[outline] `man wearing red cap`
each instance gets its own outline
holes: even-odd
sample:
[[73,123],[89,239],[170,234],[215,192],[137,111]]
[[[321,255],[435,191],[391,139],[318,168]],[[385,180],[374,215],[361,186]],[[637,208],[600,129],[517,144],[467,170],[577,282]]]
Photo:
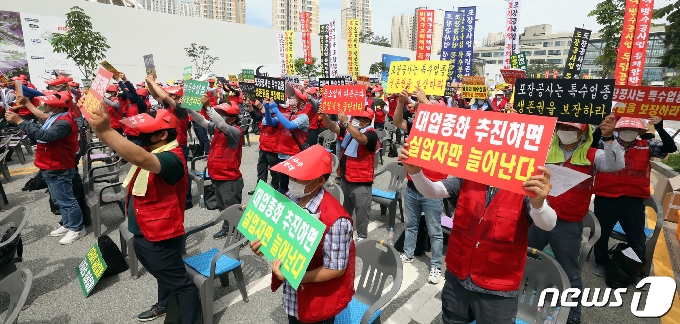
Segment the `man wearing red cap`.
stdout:
[[69,114],[69,108],[73,105],[71,95],[67,90],[52,95],[37,97],[44,105],[42,111],[38,110],[26,97],[18,97],[18,102],[26,107],[45,123],[41,126],[34,123],[26,122],[16,113],[8,111],[4,114],[8,121],[16,124],[30,137],[37,141],[36,154],[34,164],[40,170],[47,184],[52,199],[59,208],[62,219],[62,225],[49,234],[54,237],[64,236],[59,242],[63,244],[69,244],[83,237],[86,233],[83,227],[83,213],[74,195],[72,179],[77,172],[76,167],[76,153],[78,149],[78,127],[73,116]]
[[316,88],[311,88],[304,91],[309,99],[304,107],[304,113],[308,116],[310,124],[308,132],[307,140],[307,144],[310,146],[320,143],[318,141],[318,137],[321,132],[319,122],[318,108],[319,108],[317,96],[318,92]]
[[644,201],[650,197],[651,157],[663,158],[669,153],[675,152],[677,148],[673,139],[664,129],[661,117],[655,116],[649,119],[663,142],[638,139],[638,136],[647,133],[647,128],[644,122],[638,118],[621,117],[614,126],[619,135],[615,137],[604,133],[599,145],[604,147],[604,143],[616,140],[625,150],[625,169],[615,172],[599,172],[595,178],[594,189],[595,194],[594,211],[601,225],[601,236],[594,248],[596,266],[592,269],[597,276],[604,276],[606,269],[610,262],[608,251],[609,238],[615,225],[619,222],[628,240],[628,244],[634,251],[643,263],[653,261],[645,259],[645,250],[646,236],[644,232],[645,224],[645,210]]
[[110,117],[111,121],[111,127],[119,133],[123,135],[123,126],[120,121],[123,117],[123,113],[122,108],[121,101],[118,97],[118,86],[114,84],[115,85],[110,85],[106,88],[106,92],[103,98],[103,102],[106,104],[108,113]]
[[[128,107],[126,116],[129,117],[146,112],[151,107],[148,98],[149,92],[144,88],[135,88],[130,81],[128,81],[124,73],[120,72],[119,75],[120,76],[119,85],[121,89],[127,89],[127,93],[130,103]],[[136,128],[128,127],[124,127],[124,133],[129,140],[136,144],[141,144],[140,140],[137,138],[140,134]]]
[[[623,148],[617,143],[607,142],[602,149],[591,148],[593,137],[590,126],[586,124],[563,122],[557,122],[555,130],[545,164],[554,164],[592,176],[559,196],[548,196],[547,201],[557,214],[557,221],[555,227],[550,232],[533,225],[529,228],[528,246],[542,250],[549,244],[557,261],[561,265],[570,281],[571,287],[580,289],[583,287],[579,262],[583,228],[582,221],[588,211],[593,193],[593,181],[597,172],[614,172],[623,169],[625,165]],[[599,127],[604,137],[612,136],[615,122],[614,115],[606,117]],[[580,323],[581,313],[581,303],[577,303],[577,307],[570,308],[567,323],[572,324]]]
[[[354,294],[355,263],[356,257],[355,246],[352,239],[353,225],[351,217],[334,197],[322,188],[330,175],[332,168],[331,154],[322,146],[316,145],[271,168],[290,178],[290,190],[288,197],[312,215],[326,225],[326,229],[297,290],[293,289],[281,273],[281,260],[275,260],[272,264],[272,281],[271,288],[274,292],[283,284],[283,308],[288,318],[288,323],[314,323],[333,324],[336,315],[346,308]],[[259,239],[249,243],[253,252],[261,257]]]
[[170,294],[176,294],[183,323],[201,323],[202,315],[198,289],[188,275],[181,255],[184,235],[184,202],[187,186],[186,164],[181,149],[176,141],[177,133],[177,118],[166,110],[159,110],[154,118],[145,113],[130,117],[122,122],[133,126],[140,132],[138,138],[140,146],[126,139],[111,128],[107,111],[103,106],[100,111],[91,112],[90,124],[97,137],[124,159],[133,165],[122,185],[128,188],[127,203],[128,230],[134,235],[133,245],[138,259],[151,275],[156,278],[158,286],[158,302],[149,310],[138,315],[139,321],[150,321],[165,314]]
[[[275,126],[270,126],[263,117],[265,108],[261,101],[256,99],[250,99],[247,104],[250,111],[250,115],[253,121],[258,121],[260,134],[259,143],[259,154],[256,168],[257,170],[257,181],[261,180],[267,183],[267,172],[271,173],[271,186],[278,191],[279,182],[278,173],[268,169],[280,162],[278,156],[278,152],[279,128]],[[252,195],[255,191],[251,191],[247,194]]]
[[[230,206],[242,203],[242,192],[244,183],[240,169],[242,158],[242,132],[238,121],[239,109],[235,104],[226,103],[213,107],[209,106],[209,97],[204,95],[202,99],[203,105],[210,117],[210,121],[206,119],[196,111],[188,110],[195,123],[206,129],[208,133],[213,136],[207,162],[208,172],[215,190],[218,211],[222,211]],[[213,235],[213,239],[220,239],[228,236],[229,224],[225,221],[220,231]]]
[[344,139],[341,144],[342,149],[339,168],[341,179],[341,188],[344,194],[344,207],[347,212],[354,215],[357,223],[357,240],[367,239],[368,231],[368,215],[371,209],[372,197],[372,187],[374,176],[375,153],[380,149],[380,143],[377,134],[371,125],[374,115],[372,109],[367,109],[352,118],[352,122],[348,124],[348,118],[342,111],[337,115],[341,126],[331,121],[327,114],[320,114],[328,129]]

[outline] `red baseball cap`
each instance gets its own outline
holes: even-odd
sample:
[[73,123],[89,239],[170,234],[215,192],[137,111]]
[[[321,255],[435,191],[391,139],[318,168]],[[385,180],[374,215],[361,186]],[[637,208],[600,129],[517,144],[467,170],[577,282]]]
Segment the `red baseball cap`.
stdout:
[[216,109],[224,111],[226,114],[231,115],[237,115],[239,114],[239,110],[237,107],[230,103],[224,103],[213,107]]
[[318,88],[316,87],[312,87],[308,89],[307,92],[307,93],[312,94],[316,94],[318,92]]
[[156,111],[156,119],[145,113],[139,114],[128,118],[122,119],[121,123],[128,127],[139,130],[142,133],[154,133],[160,130],[169,129],[176,129],[178,122],[176,117],[170,112],[164,109],[161,109]]
[[145,97],[149,95],[149,94],[148,90],[144,88],[139,88],[141,89],[137,89],[136,92],[139,96],[141,96]]
[[308,97],[302,92],[298,89],[294,89],[295,93],[295,94],[300,100],[304,100],[304,101],[308,100]]
[[109,85],[106,89],[107,92],[117,92],[118,90],[118,86],[116,85]]
[[62,91],[60,92],[52,93],[44,96],[36,97],[36,98],[40,103],[56,108],[69,108],[72,103],[72,97],[70,91]]
[[331,153],[326,150],[323,146],[317,144],[274,166],[270,169],[273,171],[282,173],[292,178],[300,180],[312,180],[326,174],[330,174],[332,171],[332,160]]
[[570,126],[575,127],[581,130],[586,130],[587,124],[578,123],[562,122],[558,121],[557,123],[566,125]]
[[164,89],[167,93],[179,96],[180,97],[184,96],[183,95],[183,87],[179,86],[169,86]]
[[73,87],[77,87],[75,88],[79,87],[79,83],[75,82],[69,82],[69,86]]
[[368,108],[366,108],[360,115],[352,116],[355,117],[360,117],[367,118],[373,120],[374,116],[374,112],[372,109]]
[[621,117],[617,122],[615,126],[615,129],[622,128],[634,128],[646,130],[647,128],[640,118],[625,117]]
[[382,85],[376,85],[373,89],[372,91],[375,92],[382,92],[383,90],[383,89]]

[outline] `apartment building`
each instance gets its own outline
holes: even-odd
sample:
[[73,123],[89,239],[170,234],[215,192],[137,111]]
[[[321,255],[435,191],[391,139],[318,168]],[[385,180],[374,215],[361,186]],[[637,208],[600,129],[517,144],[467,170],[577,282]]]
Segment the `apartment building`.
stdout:
[[245,24],[246,22],[246,7],[245,0],[200,0],[200,17],[210,19]]
[[311,34],[317,34],[319,29],[319,0],[272,0],[272,28],[276,30],[293,30],[300,33],[300,25],[299,16],[300,12],[308,11],[311,12]]
[[341,10],[341,39],[347,39],[347,19],[359,19],[361,30],[365,32],[371,29],[371,19],[372,15],[371,6],[371,0],[343,0]]
[[414,17],[406,14],[399,16],[395,16],[392,18],[391,39],[391,47],[396,48],[406,49],[413,50],[412,44],[413,40],[413,27]]

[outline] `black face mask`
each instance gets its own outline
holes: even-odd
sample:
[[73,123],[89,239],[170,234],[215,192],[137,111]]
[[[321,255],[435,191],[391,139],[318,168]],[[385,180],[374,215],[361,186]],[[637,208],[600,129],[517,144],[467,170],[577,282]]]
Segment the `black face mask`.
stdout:
[[139,141],[139,145],[143,147],[150,147],[160,142],[160,141],[153,142],[151,139],[156,133],[140,133],[138,137],[137,138]]

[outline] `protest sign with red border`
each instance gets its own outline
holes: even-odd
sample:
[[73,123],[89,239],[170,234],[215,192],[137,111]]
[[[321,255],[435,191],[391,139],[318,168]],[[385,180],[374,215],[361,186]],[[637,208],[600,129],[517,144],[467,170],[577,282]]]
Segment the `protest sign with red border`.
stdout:
[[612,112],[617,116],[645,118],[653,116],[658,116],[667,120],[680,120],[680,88],[667,87],[637,86],[624,85],[622,86],[615,86],[612,100],[625,105],[612,108]]
[[516,83],[516,79],[522,78],[526,78],[526,71],[525,71],[521,69],[501,69],[500,71],[504,79],[505,83],[511,84],[515,84]]
[[336,114],[341,111],[348,115],[355,115],[359,114],[363,111],[366,98],[366,85],[327,85],[323,87],[323,99],[321,103],[320,112],[328,114]]
[[83,116],[89,121],[91,120],[90,113],[94,111],[99,109],[105,92],[113,73],[102,67],[99,69],[97,74],[93,81],[86,95],[82,106],[80,110]]
[[529,176],[541,174],[537,167],[544,166],[557,118],[548,117],[512,114],[499,114],[463,109],[457,109],[420,103],[409,138],[409,154],[408,163],[432,170],[437,170],[453,176],[463,178],[520,194],[535,195],[524,189],[523,183]]

